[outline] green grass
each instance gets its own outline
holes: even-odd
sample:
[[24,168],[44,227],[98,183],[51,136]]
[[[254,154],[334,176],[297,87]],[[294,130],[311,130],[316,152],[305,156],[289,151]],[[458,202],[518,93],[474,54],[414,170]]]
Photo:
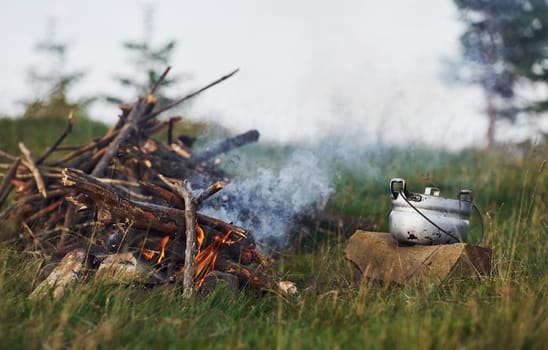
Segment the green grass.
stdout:
[[[484,245],[493,249],[493,273],[481,280],[450,280],[420,288],[413,286],[377,286],[353,283],[353,271],[342,255],[347,239],[317,233],[317,239],[298,251],[278,256],[276,268],[282,276],[297,283],[300,290],[298,297],[284,298],[271,294],[260,294],[251,290],[235,295],[221,289],[209,296],[183,302],[179,286],[148,288],[139,285],[125,286],[107,286],[92,282],[78,284],[60,300],[46,299],[32,303],[27,297],[35,284],[42,260],[33,254],[17,252],[4,245],[0,251],[0,347],[9,349],[58,348],[90,349],[99,348],[151,348],[174,349],[188,348],[357,349],[399,348],[414,349],[544,349],[548,340],[548,224],[546,159],[547,149],[545,145],[527,149],[522,157],[510,156],[508,152],[467,150],[457,154],[421,149],[407,151],[392,149],[372,154],[366,165],[375,173],[358,170],[345,163],[336,164],[336,192],[329,205],[330,209],[344,214],[370,217],[385,227],[390,206],[388,183],[390,177],[405,177],[412,191],[420,192],[425,185],[436,185],[442,189],[442,195],[451,196],[462,187],[474,189],[477,203],[485,214],[486,237]],[[479,232],[478,219],[473,219],[472,231]]]
[[[66,118],[52,117],[45,117],[43,118],[0,118],[0,150],[16,155],[20,154],[18,143],[23,142],[33,154],[36,154],[36,158],[52,144],[62,133],[67,123]],[[72,132],[67,137],[62,145],[80,145],[88,142],[94,138],[102,136],[107,132],[108,126],[103,123],[85,118],[75,118]]]

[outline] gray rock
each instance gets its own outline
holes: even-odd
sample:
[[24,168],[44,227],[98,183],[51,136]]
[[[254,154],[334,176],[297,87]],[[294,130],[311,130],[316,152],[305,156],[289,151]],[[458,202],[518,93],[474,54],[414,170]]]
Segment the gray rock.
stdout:
[[219,271],[212,271],[205,276],[204,281],[199,291],[200,295],[209,295],[220,286],[224,286],[227,290],[233,292],[235,295],[239,290],[239,284],[238,277],[232,274],[227,273]]

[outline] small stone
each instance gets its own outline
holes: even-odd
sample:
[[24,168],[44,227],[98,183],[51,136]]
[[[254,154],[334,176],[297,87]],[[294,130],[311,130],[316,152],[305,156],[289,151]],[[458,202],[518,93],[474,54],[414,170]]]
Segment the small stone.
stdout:
[[232,274],[227,273],[219,271],[212,271],[206,275],[199,291],[200,294],[205,295],[209,295],[220,286],[223,285],[227,288],[226,289],[236,294],[239,289],[239,284],[238,277]]
[[146,269],[136,258],[132,252],[113,254],[106,257],[101,263],[95,275],[96,278],[106,281],[121,282],[143,282],[146,278]]
[[86,255],[84,250],[78,249],[68,253],[63,258],[48,276],[45,280],[41,282],[29,296],[30,299],[41,299],[51,290],[54,299],[58,299],[63,295],[67,288],[73,285],[78,279],[83,268]]
[[287,295],[294,295],[298,293],[298,291],[297,287],[295,283],[290,281],[280,281],[278,284],[278,286],[281,292]]

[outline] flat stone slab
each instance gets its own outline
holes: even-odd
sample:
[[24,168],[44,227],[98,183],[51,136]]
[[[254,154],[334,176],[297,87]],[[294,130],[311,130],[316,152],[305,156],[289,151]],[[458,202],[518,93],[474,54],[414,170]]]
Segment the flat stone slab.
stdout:
[[422,245],[406,246],[400,246],[390,233],[362,231],[358,230],[350,237],[344,252],[347,259],[352,262],[357,269],[357,280],[363,279],[385,283],[407,284],[412,283],[419,284],[437,282],[450,278],[475,277],[489,275],[491,271],[491,263],[492,249],[472,245],[465,243],[426,246]]

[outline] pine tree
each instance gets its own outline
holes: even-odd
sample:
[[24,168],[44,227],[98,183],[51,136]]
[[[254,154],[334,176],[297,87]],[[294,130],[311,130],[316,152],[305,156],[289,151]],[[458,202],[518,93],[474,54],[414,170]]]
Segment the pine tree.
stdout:
[[57,39],[55,33],[55,21],[51,18],[50,20],[46,37],[37,43],[35,50],[46,57],[45,69],[40,69],[36,67],[30,67],[28,74],[28,80],[34,91],[33,97],[22,102],[25,107],[23,117],[29,118],[52,117],[65,119],[71,111],[77,116],[82,117],[87,117],[87,109],[91,103],[96,99],[92,97],[84,98],[72,101],[68,98],[68,93],[70,88],[84,77],[84,71],[67,71],[66,66],[67,56],[69,47],[67,43]]
[[[170,40],[165,43],[158,45],[153,44],[153,29],[154,9],[151,5],[145,6],[145,34],[143,39],[135,41],[127,41],[123,43],[124,49],[128,51],[130,56],[130,63],[135,72],[132,74],[117,76],[116,80],[124,87],[133,89],[137,95],[144,95],[157,80],[170,63],[177,45],[176,40]],[[170,73],[157,90],[156,94],[159,104],[165,104],[171,102],[172,100],[167,93],[168,88],[178,83],[182,77]],[[120,97],[108,96],[107,101],[118,104],[125,102]]]
[[467,64],[467,81],[480,85],[485,92],[486,108],[489,124],[487,135],[488,145],[493,147],[495,138],[495,124],[497,120],[504,119],[514,121],[518,112],[535,110],[539,111],[548,106],[547,102],[529,101],[523,102],[516,98],[516,84],[522,81],[545,84],[548,77],[548,4],[543,0],[454,0],[461,14],[461,19],[466,25],[466,30],[460,37],[464,60]]

